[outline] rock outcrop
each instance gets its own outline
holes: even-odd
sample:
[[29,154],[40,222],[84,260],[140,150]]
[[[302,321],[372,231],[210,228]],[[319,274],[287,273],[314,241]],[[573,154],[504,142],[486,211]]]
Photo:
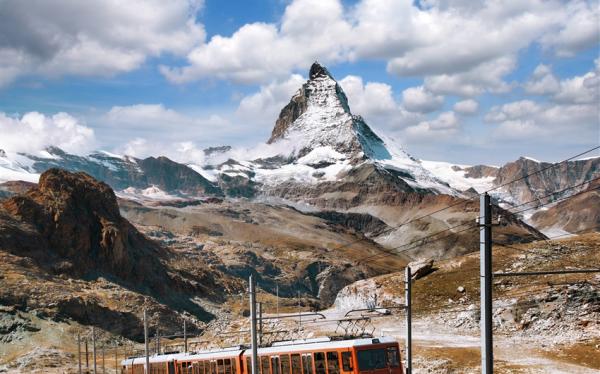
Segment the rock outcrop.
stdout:
[[144,284],[158,291],[164,287],[166,278],[159,259],[165,255],[165,250],[139,233],[128,221],[121,217],[114,192],[107,184],[98,181],[84,173],[72,173],[58,169],[50,169],[41,176],[38,186],[24,193],[5,200],[0,204],[0,208],[11,218],[13,230],[18,230],[17,222],[26,226],[30,230],[23,230],[22,236],[34,237],[39,242],[37,246],[26,247],[12,241],[13,236],[5,230],[0,230],[0,248],[19,254],[29,255],[35,258],[53,256],[61,261],[61,271],[80,276],[102,273],[109,273],[127,282]]

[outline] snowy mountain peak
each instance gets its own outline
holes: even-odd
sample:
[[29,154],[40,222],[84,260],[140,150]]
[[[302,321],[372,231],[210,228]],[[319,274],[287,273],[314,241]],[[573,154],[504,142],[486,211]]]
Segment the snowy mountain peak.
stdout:
[[317,61],[315,61],[312,65],[309,71],[309,77],[310,79],[314,79],[320,76],[326,76],[332,79],[333,79],[332,75],[330,73],[327,69],[327,68],[323,66]]
[[350,109],[346,95],[341,87],[325,67],[316,62],[311,67],[309,73],[309,79],[296,93],[282,110],[277,120],[268,143],[282,142],[286,144],[291,159],[301,158],[317,148],[322,147],[328,147],[355,160],[361,159],[372,154],[374,149],[382,146],[382,141],[368,126],[360,116],[353,116]]

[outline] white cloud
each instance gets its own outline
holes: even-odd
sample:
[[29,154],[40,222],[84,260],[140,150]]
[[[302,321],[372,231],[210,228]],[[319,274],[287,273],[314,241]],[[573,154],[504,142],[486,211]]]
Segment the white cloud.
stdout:
[[305,83],[305,79],[301,75],[293,74],[287,80],[281,81],[275,81],[260,87],[258,92],[245,96],[241,99],[238,107],[236,111],[236,115],[241,121],[249,123],[267,123],[274,124],[281,110],[290,100],[293,94]]
[[434,111],[441,108],[443,105],[444,100],[443,96],[433,94],[427,90],[422,85],[417,87],[413,87],[406,89],[402,92],[403,99],[402,104],[408,111],[426,113]]
[[524,88],[527,93],[534,94],[543,95],[556,93],[560,88],[560,84],[557,78],[553,75],[550,67],[543,64],[539,64],[536,68],[530,80],[524,84]]
[[598,70],[593,72],[589,72],[582,76],[576,76],[572,78],[560,81],[560,89],[553,97],[554,100],[558,102],[574,104],[594,104],[599,105],[600,99],[600,71]]
[[454,112],[450,111],[441,113],[437,118],[419,123],[415,126],[407,127],[404,133],[409,139],[427,139],[432,142],[436,142],[441,138],[457,133],[460,124]]
[[213,114],[207,117],[194,117],[182,114],[161,104],[136,104],[128,106],[115,106],[110,109],[104,117],[107,124],[114,126],[121,126],[126,125],[129,130],[135,129],[145,131],[164,130],[174,132],[172,134],[182,136],[181,132],[190,128],[195,128],[197,131],[203,128],[213,128],[229,124],[228,120],[218,115]]
[[549,95],[553,101],[566,104],[591,104],[600,102],[600,58],[595,61],[595,69],[583,75],[560,80],[554,75],[550,67],[543,65],[539,65],[535,70],[531,78],[524,85],[525,92],[541,95]]
[[25,113],[21,118],[8,116],[0,111],[0,148],[8,152],[38,153],[49,146],[56,146],[70,153],[82,154],[94,148],[95,142],[94,131],[69,114],[65,113],[59,113],[49,116],[36,112]]
[[377,82],[368,82],[364,85],[362,77],[350,75],[339,81],[339,83],[348,97],[349,105],[353,113],[368,117],[379,115],[385,115],[398,110],[398,106],[393,97],[392,87],[388,84]]
[[[434,86],[452,86],[445,91],[454,93],[461,82],[470,86],[461,95],[471,96],[488,89],[494,92],[508,89],[501,79],[514,68],[516,54],[534,43],[543,41],[544,45],[557,51],[572,48],[579,49],[593,46],[597,29],[590,21],[596,12],[583,1],[562,2],[533,0],[527,1],[508,0],[504,1],[462,2],[431,1],[420,7],[410,0],[363,0],[345,9],[339,0],[294,0],[287,6],[280,23],[256,23],[244,25],[230,36],[215,35],[208,43],[200,45],[188,54],[188,65],[181,68],[162,67],[162,71],[173,82],[182,83],[212,77],[246,83],[262,83],[287,76],[296,69],[305,69],[315,58],[328,63],[366,58],[386,60],[388,72],[402,76],[429,76],[438,81]],[[582,20],[579,26],[572,25],[573,20]],[[489,71],[495,64],[499,71]]]
[[161,70],[168,79],[176,83],[183,83],[195,80],[214,77],[244,83],[258,83],[288,76],[291,71],[298,68],[306,68],[317,59],[326,62],[342,60],[342,47],[346,38],[350,37],[350,24],[343,19],[343,6],[336,0],[296,0],[287,6],[279,25],[263,23],[245,24],[229,37],[216,35],[208,42],[192,50],[187,57],[189,65],[181,68],[172,68],[163,66]]
[[499,106],[494,106],[485,117],[485,120],[489,122],[500,122],[519,119],[532,115],[539,112],[541,108],[538,104],[530,100],[523,100],[519,101],[513,102]]
[[510,90],[512,85],[507,83],[503,80],[505,76],[513,70],[516,64],[516,58],[513,56],[505,56],[481,64],[465,72],[460,73],[435,75],[425,77],[424,84],[426,88],[432,92],[439,94],[452,94],[467,97],[477,96],[487,91],[495,93],[504,93]]
[[413,125],[422,120],[423,116],[421,112],[409,112],[394,99],[394,94],[391,86],[387,84],[379,82],[364,82],[361,77],[349,75],[339,81],[339,83],[348,97],[349,105],[353,114],[359,115],[363,116],[368,124],[373,127],[387,131],[393,131]]
[[470,115],[475,114],[478,110],[479,106],[478,102],[472,99],[466,99],[468,100],[463,100],[455,103],[453,107],[453,110],[458,113],[465,115]]
[[131,140],[115,149],[115,153],[131,156],[138,158],[144,158],[152,156],[165,156],[177,162],[184,163],[192,163],[200,165],[204,163],[205,157],[204,151],[193,142],[191,141],[172,142],[157,140],[149,140],[145,138],[138,137]]
[[572,1],[567,3],[563,10],[563,15],[565,22],[560,23],[559,26],[541,38],[541,42],[547,48],[555,49],[554,50],[558,56],[569,57],[580,51],[590,47],[597,46],[600,42],[600,32],[599,28],[600,20],[600,5],[597,0],[593,0],[588,2],[582,1]]
[[158,0],[142,1],[84,1],[52,0],[29,3],[16,0],[2,1],[2,11],[0,15],[0,66],[0,83],[5,85],[23,74],[40,74],[46,76],[77,75],[92,76],[104,76],[130,71],[140,66],[148,56],[157,56],[163,53],[185,54],[192,47],[203,42],[205,36],[203,26],[194,22],[195,14],[203,3],[197,0],[177,0],[166,2]]

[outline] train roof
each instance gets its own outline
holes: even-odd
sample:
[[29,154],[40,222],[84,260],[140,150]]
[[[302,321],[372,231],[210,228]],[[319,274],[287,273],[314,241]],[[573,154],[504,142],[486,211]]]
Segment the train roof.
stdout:
[[[396,339],[389,337],[380,337],[376,338],[364,338],[344,340],[332,340],[329,338],[323,338],[296,340],[275,343],[270,347],[263,347],[258,349],[258,355],[298,351],[317,350],[325,350],[355,347],[383,343],[395,343]],[[209,360],[242,355],[249,356],[252,354],[251,349],[241,346],[229,348],[195,352],[155,355],[149,356],[150,363],[174,361]],[[122,361],[122,365],[145,364],[145,357],[128,358]]]

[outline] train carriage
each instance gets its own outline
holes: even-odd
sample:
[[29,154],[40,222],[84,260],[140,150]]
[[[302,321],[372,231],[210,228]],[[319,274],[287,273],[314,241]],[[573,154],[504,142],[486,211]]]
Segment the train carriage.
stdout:
[[[258,348],[258,374],[403,374],[398,344],[393,338],[383,337],[381,338],[367,338],[344,340],[334,340],[323,338],[274,343],[271,347]],[[184,354],[156,355],[150,357],[150,374],[251,374],[251,350],[241,347],[234,347],[229,349],[195,352]],[[126,359],[122,363],[122,374],[144,374],[145,357]]]

